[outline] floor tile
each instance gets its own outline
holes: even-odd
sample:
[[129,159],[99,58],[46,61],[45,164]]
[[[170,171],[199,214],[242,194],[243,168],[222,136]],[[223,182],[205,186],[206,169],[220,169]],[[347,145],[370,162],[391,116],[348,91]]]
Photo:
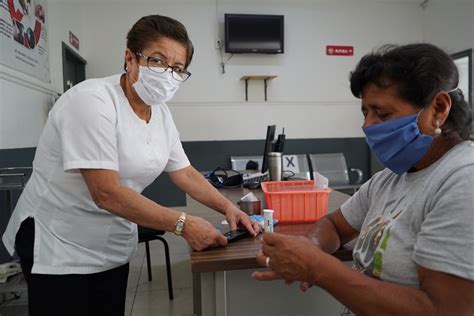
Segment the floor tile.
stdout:
[[7,306],[0,308],[0,315],[3,316],[28,316],[28,309],[27,305],[16,305],[12,306]]
[[175,297],[173,301],[168,300],[168,294],[166,290],[158,291],[147,291],[138,293],[134,303],[133,310],[131,316],[149,316],[153,315],[182,316],[189,316],[193,315],[192,298],[192,288],[183,288],[181,289],[176,289],[175,293]]
[[[166,268],[164,254],[157,251],[150,250],[151,254],[152,274],[153,282],[148,282],[148,275],[146,269],[146,261],[144,264],[143,270],[139,280],[138,289],[139,292],[148,291],[167,290],[167,283]],[[174,289],[192,287],[192,274],[189,254],[185,255],[175,254],[170,254],[171,260],[171,270],[173,286]]]

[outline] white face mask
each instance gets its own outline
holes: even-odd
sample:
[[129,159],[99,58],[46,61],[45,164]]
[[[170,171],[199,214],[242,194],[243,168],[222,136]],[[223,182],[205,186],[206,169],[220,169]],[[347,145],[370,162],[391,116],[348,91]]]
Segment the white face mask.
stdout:
[[172,98],[178,89],[181,82],[173,78],[171,70],[169,69],[162,73],[154,72],[145,66],[139,66],[139,79],[132,85],[138,95],[147,105],[154,106],[167,102]]

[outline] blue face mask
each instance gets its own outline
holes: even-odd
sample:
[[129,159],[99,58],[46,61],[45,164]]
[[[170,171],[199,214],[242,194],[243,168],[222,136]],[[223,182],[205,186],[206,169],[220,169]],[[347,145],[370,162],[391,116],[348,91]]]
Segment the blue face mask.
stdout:
[[433,140],[432,136],[421,133],[417,123],[419,113],[379,123],[363,128],[367,142],[370,147],[382,164],[394,172],[400,175],[407,171],[423,158],[427,152]]

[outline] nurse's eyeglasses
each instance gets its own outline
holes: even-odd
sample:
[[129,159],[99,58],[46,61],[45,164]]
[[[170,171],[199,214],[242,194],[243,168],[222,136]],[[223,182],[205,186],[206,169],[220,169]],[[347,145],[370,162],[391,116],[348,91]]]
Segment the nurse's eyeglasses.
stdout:
[[172,76],[175,80],[183,82],[187,80],[191,76],[190,72],[180,67],[175,66],[171,66],[164,61],[158,58],[146,55],[140,52],[137,52],[136,55],[144,58],[147,62],[147,67],[152,71],[158,73],[163,73],[169,69],[171,70]]

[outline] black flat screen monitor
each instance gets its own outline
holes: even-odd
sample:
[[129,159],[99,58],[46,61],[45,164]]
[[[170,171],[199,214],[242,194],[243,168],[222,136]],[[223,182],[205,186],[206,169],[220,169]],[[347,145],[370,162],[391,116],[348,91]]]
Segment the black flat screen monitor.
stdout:
[[275,54],[284,52],[284,15],[262,15],[240,14],[225,14],[225,51],[229,53],[264,53]]
[[266,138],[264,148],[261,173],[265,173],[268,169],[268,165],[267,160],[268,162],[267,155],[268,153],[273,151],[274,149],[275,142],[274,142],[276,127],[276,125],[268,125],[267,128]]

